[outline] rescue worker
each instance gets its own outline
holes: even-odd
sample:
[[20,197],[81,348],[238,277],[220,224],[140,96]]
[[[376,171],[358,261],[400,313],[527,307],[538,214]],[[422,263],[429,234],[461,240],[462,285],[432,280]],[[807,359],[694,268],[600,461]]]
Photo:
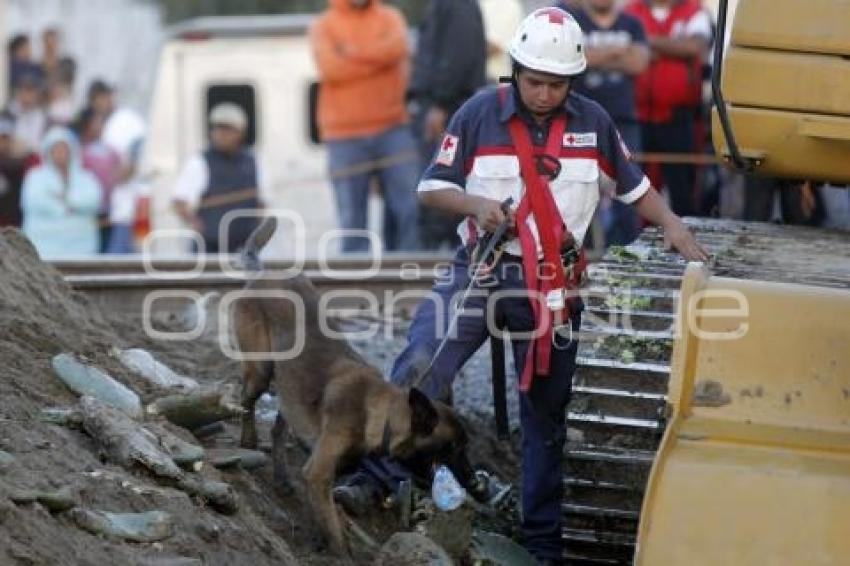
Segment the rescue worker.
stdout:
[[[579,277],[576,257],[599,200],[600,189],[609,188],[651,222],[663,228],[666,240],[689,260],[706,260],[708,255],[631,160],[609,115],[596,103],[571,91],[572,82],[587,67],[581,29],[568,13],[558,8],[543,8],[529,15],[517,30],[509,50],[513,61],[513,85],[482,91],[465,104],[451,121],[440,150],[418,186],[423,203],[467,217],[458,230],[464,245],[458,251],[447,277],[441,278],[419,308],[410,329],[407,346],[395,363],[391,378],[399,384],[416,385],[419,368],[433,364],[421,386],[430,396],[445,397],[458,371],[488,338],[487,308],[492,307],[509,329],[519,382],[522,437],[522,487],[521,502],[523,545],[543,563],[556,564],[562,562],[561,517],[565,415],[577,353],[582,302],[574,293]],[[476,240],[483,240],[507,220],[514,230],[498,263],[489,264],[487,272],[496,282],[484,293],[469,294],[453,330],[450,323],[453,303],[470,283],[470,259]],[[334,494],[349,511],[386,494],[375,485],[391,486],[405,474],[396,462],[367,459],[361,472]],[[511,196],[516,205],[506,213],[502,203]]]
[[[423,164],[428,163],[435,153],[451,117],[477,90],[485,85],[487,46],[482,13],[477,0],[431,0],[421,27],[412,69],[411,80],[408,95],[414,115],[414,128],[419,139]],[[459,244],[454,230],[460,217],[420,205],[419,226],[421,243],[424,250],[454,249]],[[403,224],[397,224],[402,231],[408,228]]]

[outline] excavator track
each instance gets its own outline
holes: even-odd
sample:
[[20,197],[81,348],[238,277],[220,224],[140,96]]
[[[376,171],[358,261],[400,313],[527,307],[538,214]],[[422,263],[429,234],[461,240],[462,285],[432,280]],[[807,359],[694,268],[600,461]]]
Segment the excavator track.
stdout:
[[[631,564],[645,486],[665,425],[666,399],[680,282],[686,263],[678,255],[665,252],[660,231],[648,228],[632,246],[612,249],[590,269],[579,356],[568,414],[567,472],[565,477],[564,532],[568,562],[576,565]],[[698,239],[712,254],[710,266],[714,275],[736,278],[795,283],[827,287],[850,288],[850,233],[769,224],[711,220],[688,220]]]

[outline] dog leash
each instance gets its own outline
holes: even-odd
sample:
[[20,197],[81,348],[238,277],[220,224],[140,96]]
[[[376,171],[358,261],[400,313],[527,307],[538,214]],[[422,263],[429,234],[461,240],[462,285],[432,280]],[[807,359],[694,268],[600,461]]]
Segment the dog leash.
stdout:
[[513,199],[509,197],[500,205],[507,218],[491,234],[487,235],[487,243],[479,257],[477,264],[468,284],[458,304],[457,310],[452,317],[447,331],[434,353],[424,372],[413,381],[412,387],[419,387],[431,374],[435,364],[455,330],[459,319],[463,311],[462,308],[479,279],[481,274],[485,267],[494,267],[496,262],[491,266],[487,266],[484,260],[495,252],[497,248],[504,238],[510,226],[510,207],[513,203]]

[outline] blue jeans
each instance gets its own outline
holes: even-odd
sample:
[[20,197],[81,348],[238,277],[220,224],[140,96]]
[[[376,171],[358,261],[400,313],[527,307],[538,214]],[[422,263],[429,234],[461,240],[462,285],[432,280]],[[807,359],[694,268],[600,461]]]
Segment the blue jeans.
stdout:
[[[386,214],[391,215],[393,224],[399,228],[391,234],[385,234],[385,246],[387,251],[413,251],[419,248],[418,219],[418,209],[416,191],[420,170],[416,144],[409,127],[403,125],[372,136],[328,142],[330,167],[341,229],[350,230],[366,230],[368,226],[368,201],[371,176],[377,175],[383,190]],[[347,252],[369,252],[369,240],[360,236],[347,236],[342,238],[342,251]],[[392,160],[384,167],[374,167],[364,171],[364,165],[378,160]]]
[[111,228],[109,240],[105,252],[109,254],[129,254],[134,252],[133,227],[129,224],[113,224]]
[[[522,527],[524,545],[540,559],[560,560],[562,550],[561,527],[563,488],[563,450],[565,439],[565,411],[570,395],[578,342],[557,336],[557,348],[553,347],[549,376],[536,376],[530,392],[520,394],[520,417],[522,432]],[[453,296],[465,289],[469,282],[469,259],[465,248],[457,253],[448,276],[440,279],[419,307],[408,334],[408,345],[396,360],[390,381],[399,385],[409,385],[409,380],[432,356],[448,327]],[[489,336],[484,316],[474,316],[475,311],[485,311],[488,296],[472,295],[464,305],[470,314],[459,317],[456,332],[441,352],[433,367],[430,377],[421,387],[430,397],[443,397],[460,369]],[[499,298],[495,310],[505,320],[509,333],[528,332],[536,327],[530,302],[522,293],[526,289],[521,263],[511,258],[504,258],[496,270],[497,290],[504,290],[517,295]],[[400,464],[388,459],[367,458],[363,465],[366,475],[392,489],[409,474]],[[511,343],[517,375],[521,375],[525,363],[529,341],[515,338]],[[574,312],[571,322],[576,338],[580,324],[581,312]],[[443,326],[441,334],[436,331],[439,322]]]

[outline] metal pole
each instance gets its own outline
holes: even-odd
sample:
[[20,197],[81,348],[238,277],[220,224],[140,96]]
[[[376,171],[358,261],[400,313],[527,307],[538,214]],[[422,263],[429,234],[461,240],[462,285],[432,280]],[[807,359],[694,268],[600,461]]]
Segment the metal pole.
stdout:
[[726,33],[726,27],[728,12],[728,0],[720,0],[718,11],[717,34],[715,41],[713,74],[711,80],[712,92],[715,105],[733,165],[739,170],[748,171],[752,169],[752,164],[745,159],[740,152],[728,114],[726,105],[721,86],[722,70]]

